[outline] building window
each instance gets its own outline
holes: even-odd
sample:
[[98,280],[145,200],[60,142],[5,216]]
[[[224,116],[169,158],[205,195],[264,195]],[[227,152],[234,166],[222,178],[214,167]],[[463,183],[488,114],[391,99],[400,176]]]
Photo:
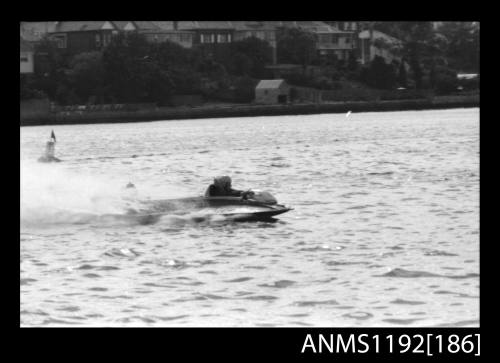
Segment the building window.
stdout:
[[53,36],[53,39],[56,43],[57,48],[66,48],[67,46],[66,35],[56,35],[58,36]]
[[27,56],[22,55],[21,57],[20,55],[20,62],[28,62],[29,60]]
[[103,35],[103,42],[104,46],[106,46],[110,43],[111,39],[111,35],[110,33],[106,33],[104,34]]
[[200,41],[202,43],[214,43],[215,41],[215,35],[213,34],[201,34]]
[[346,37],[344,42],[346,43],[344,44],[349,44],[350,42],[350,37]]
[[182,34],[181,32],[180,37],[180,41],[183,42],[189,42],[191,41],[191,37],[190,34]]
[[217,37],[217,42],[220,43],[226,43],[230,41],[229,34],[218,34]]
[[329,34],[319,34],[319,41],[322,43],[327,43],[331,41],[331,38]]
[[101,46],[101,39],[100,34],[95,34],[95,42],[96,48],[100,48]]

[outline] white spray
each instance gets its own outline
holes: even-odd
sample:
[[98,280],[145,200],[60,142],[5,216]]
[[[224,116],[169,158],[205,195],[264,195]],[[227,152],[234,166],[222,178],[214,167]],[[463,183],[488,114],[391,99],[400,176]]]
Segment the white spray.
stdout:
[[111,214],[124,212],[130,200],[124,199],[130,191],[123,186],[117,185],[116,181],[111,181],[101,176],[97,176],[87,172],[66,170],[63,164],[48,164],[26,161],[21,161],[21,198],[20,202],[21,222],[44,223],[54,223],[75,222],[75,216]]

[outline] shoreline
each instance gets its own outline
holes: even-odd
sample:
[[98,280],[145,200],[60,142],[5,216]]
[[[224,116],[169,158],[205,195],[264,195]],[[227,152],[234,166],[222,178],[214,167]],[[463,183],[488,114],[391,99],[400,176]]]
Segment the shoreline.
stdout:
[[367,112],[377,112],[438,109],[479,107],[480,103],[479,95],[453,96],[437,96],[431,99],[376,101],[360,101],[321,103],[264,105],[260,104],[237,104],[221,106],[213,105],[206,105],[195,107],[168,107],[130,111],[61,111],[61,112],[20,117],[20,126],[60,125],[114,123],[145,122],[190,119],[240,117],[319,114],[328,113]]

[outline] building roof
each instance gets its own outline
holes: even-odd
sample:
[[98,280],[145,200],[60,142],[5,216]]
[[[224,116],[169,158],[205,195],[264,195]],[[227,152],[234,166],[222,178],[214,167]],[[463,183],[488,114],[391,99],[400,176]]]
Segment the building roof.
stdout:
[[125,28],[128,24],[132,24],[133,26],[137,26],[131,21],[112,21],[112,22],[117,28],[121,30],[125,30]]
[[320,21],[174,21],[73,21],[67,21],[63,22],[44,22],[32,23],[33,25],[50,33],[57,32],[88,31],[100,30],[104,28],[123,30],[128,24],[132,24],[140,31],[173,31],[216,30],[233,30],[240,31],[263,30],[274,30],[279,27],[297,28],[316,33],[353,33],[348,31],[342,31],[335,27]]
[[67,32],[88,31],[102,30],[104,27],[108,25],[115,29],[118,27],[114,25],[113,26],[112,22],[106,21],[67,21],[63,22],[57,22],[54,30],[49,32]]
[[156,25],[155,22],[151,21],[134,21],[133,23],[135,24],[138,30],[161,30],[161,28]]
[[[164,33],[181,32],[186,33],[191,32],[185,28],[192,28],[194,26],[185,25],[182,29],[178,26],[180,22],[168,21],[150,21],[146,22],[133,22],[136,24],[139,31]],[[182,22],[185,23],[193,23],[191,22]]]
[[285,81],[282,79],[275,79],[271,80],[262,80],[257,84],[256,89],[276,89],[281,87],[281,85],[285,84]]
[[299,22],[294,22],[296,27],[312,32],[322,34],[347,34],[354,33],[351,31],[343,31],[332,25],[330,25],[320,21],[297,21]]
[[181,30],[213,30],[218,29],[231,30],[235,28],[231,21],[178,21],[178,29]]
[[200,29],[234,29],[234,27],[231,22],[232,21],[197,21],[195,22],[199,30]]
[[274,22],[260,21],[231,21],[231,23],[236,31],[242,31],[263,30],[275,30],[276,26],[272,23],[276,23]]
[[[402,41],[385,33],[381,32],[377,30],[373,30],[373,39],[382,39],[390,43],[395,44],[400,44],[403,42]],[[370,37],[370,30],[365,30],[361,32],[360,32],[358,36],[361,39],[369,39]]]

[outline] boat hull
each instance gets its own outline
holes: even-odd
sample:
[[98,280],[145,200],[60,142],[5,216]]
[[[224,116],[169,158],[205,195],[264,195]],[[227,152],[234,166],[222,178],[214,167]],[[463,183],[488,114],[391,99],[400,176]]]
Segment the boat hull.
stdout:
[[132,215],[144,217],[146,219],[150,216],[152,220],[155,216],[168,215],[183,215],[199,211],[202,217],[195,217],[201,219],[214,216],[221,216],[227,219],[238,221],[247,221],[271,219],[276,216],[287,212],[293,209],[283,205],[275,204],[271,205],[251,200],[244,200],[238,197],[213,197],[209,198],[203,197],[196,197],[192,198],[173,199],[150,201],[144,202],[144,208],[133,212]]

